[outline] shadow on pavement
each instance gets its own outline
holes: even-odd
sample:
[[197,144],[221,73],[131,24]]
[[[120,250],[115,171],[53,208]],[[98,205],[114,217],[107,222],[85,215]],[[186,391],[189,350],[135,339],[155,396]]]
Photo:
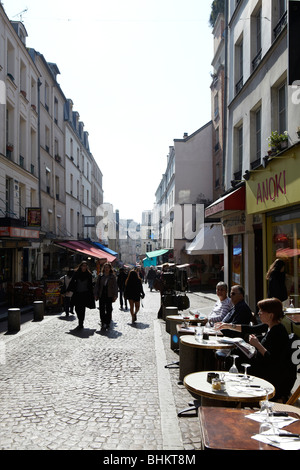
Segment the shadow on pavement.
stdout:
[[65,333],[81,338],[86,339],[92,336],[93,336],[96,331],[96,329],[92,329],[86,328],[79,329],[77,326],[76,328]]

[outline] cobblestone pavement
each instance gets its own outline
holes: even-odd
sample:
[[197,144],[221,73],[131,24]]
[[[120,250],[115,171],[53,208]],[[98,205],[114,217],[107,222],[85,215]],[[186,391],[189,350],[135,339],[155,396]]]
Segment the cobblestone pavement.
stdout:
[[[177,354],[170,349],[170,336],[165,330],[165,322],[156,318],[160,302],[159,292],[150,292],[145,285],[146,296],[136,324],[132,325],[129,313],[120,311],[118,300],[114,306],[112,327],[107,333],[100,330],[98,309],[87,311],[84,330],[76,330],[77,320],[74,315],[67,319],[64,314],[48,315],[40,322],[32,322],[33,314],[26,314],[29,321],[23,323],[18,333],[8,335],[5,321],[0,323],[0,450],[167,450],[171,449],[192,450],[200,448],[198,418],[177,418],[177,411],[186,407],[191,397],[184,387],[178,384],[178,369],[166,369],[165,365],[177,359]],[[213,304],[215,296],[209,298],[203,295],[188,294],[192,308],[199,307],[208,312]]]

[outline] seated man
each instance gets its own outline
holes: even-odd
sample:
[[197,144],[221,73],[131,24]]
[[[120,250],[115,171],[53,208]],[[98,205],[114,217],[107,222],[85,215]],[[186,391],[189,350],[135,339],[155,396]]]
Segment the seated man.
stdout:
[[219,282],[216,287],[216,293],[219,298],[216,303],[208,317],[208,323],[212,326],[217,322],[221,322],[233,306],[230,298],[228,297],[227,292],[228,290],[226,282]]
[[[231,289],[230,296],[233,306],[231,309],[223,319],[223,323],[239,324],[243,324],[245,325],[249,324],[252,320],[252,313],[250,308],[247,304],[244,299],[244,290],[242,286],[238,285],[234,285]],[[234,331],[226,330],[221,330],[224,335],[233,337],[238,336],[242,336]]]

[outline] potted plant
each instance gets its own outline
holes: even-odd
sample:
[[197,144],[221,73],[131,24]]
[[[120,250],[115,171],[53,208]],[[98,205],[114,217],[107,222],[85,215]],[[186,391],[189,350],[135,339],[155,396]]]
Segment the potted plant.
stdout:
[[286,130],[283,134],[280,134],[279,148],[284,149],[288,147],[288,134]]
[[279,134],[278,131],[272,131],[271,134],[268,139],[270,150],[271,148],[271,153],[276,153],[280,150],[286,148],[288,145],[288,135],[286,130],[283,134]]
[[7,147],[6,145],[7,151],[12,152],[14,148],[13,144],[9,143],[7,143]]

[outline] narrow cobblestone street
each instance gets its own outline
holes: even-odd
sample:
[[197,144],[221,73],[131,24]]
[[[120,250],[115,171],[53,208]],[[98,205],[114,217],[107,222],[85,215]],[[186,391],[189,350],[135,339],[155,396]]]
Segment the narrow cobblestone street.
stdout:
[[[165,321],[156,319],[161,297],[158,292],[150,292],[145,284],[146,297],[136,323],[132,325],[129,312],[120,311],[118,300],[114,305],[112,329],[104,333],[100,330],[98,309],[87,311],[84,330],[76,330],[77,320],[75,316],[66,317],[62,314],[46,315],[42,322],[34,322],[30,313],[26,313],[28,321],[22,324],[20,332],[8,335],[5,320],[0,323],[1,356],[0,361],[0,450],[176,450],[192,450],[201,448],[198,418],[177,418],[177,411],[186,406],[191,397],[182,384],[178,384],[178,369],[166,369],[165,365],[177,359],[178,354],[170,349],[170,336],[165,330]],[[200,307],[207,314],[214,302],[214,297],[197,294],[189,294],[191,308]]]

